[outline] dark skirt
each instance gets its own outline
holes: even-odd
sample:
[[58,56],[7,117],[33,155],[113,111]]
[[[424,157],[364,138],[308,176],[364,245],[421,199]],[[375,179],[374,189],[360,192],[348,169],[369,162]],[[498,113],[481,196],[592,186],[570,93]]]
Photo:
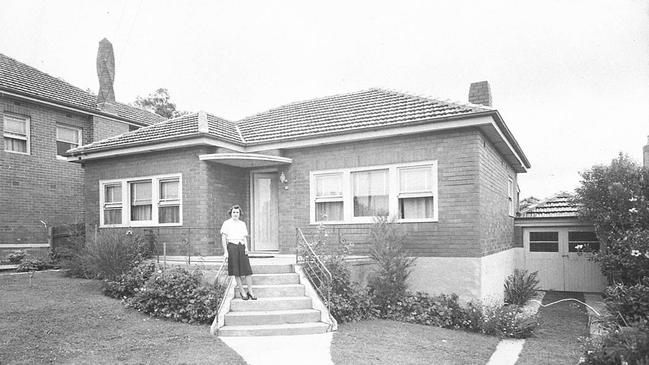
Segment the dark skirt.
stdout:
[[248,255],[245,254],[245,247],[240,244],[227,243],[228,257],[228,276],[247,276],[252,275],[252,271],[249,260]]

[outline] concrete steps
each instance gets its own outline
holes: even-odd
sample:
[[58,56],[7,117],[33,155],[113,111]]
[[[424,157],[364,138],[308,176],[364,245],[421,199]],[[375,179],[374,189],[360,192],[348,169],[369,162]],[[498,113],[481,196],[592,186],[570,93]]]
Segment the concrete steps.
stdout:
[[252,268],[254,273],[252,277],[253,285],[253,291],[259,300],[242,300],[237,296],[230,301],[229,310],[224,316],[222,327],[218,329],[218,336],[254,336],[314,334],[328,332],[330,325],[321,321],[322,311],[313,308],[314,304],[312,298],[306,295],[304,285],[300,283],[299,275],[295,271],[293,265],[254,265]]

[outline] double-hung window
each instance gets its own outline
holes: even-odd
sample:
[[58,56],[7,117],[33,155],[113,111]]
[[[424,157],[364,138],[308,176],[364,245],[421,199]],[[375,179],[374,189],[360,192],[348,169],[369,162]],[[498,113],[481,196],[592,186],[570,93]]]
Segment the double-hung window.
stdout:
[[78,147],[81,143],[81,129],[69,126],[57,125],[56,128],[56,138],[57,156],[62,156],[67,150]]
[[29,117],[10,114],[5,113],[3,116],[3,132],[5,151],[26,154],[30,154],[30,121]]
[[371,223],[375,216],[392,216],[403,222],[427,222],[437,221],[437,161],[423,161],[414,163],[396,164],[311,172],[310,190],[311,194],[311,223]]
[[343,173],[333,173],[331,174],[323,174],[315,176],[315,216],[317,221],[343,221],[343,188],[342,183]]
[[509,216],[514,216],[515,214],[515,203],[516,203],[514,199],[514,186],[513,179],[509,178],[508,179],[507,191],[508,197],[508,210]]
[[399,178],[399,190],[398,195],[399,215],[399,219],[432,219],[434,216],[434,203],[435,195],[433,191],[433,168],[430,166],[421,166],[398,168]]
[[143,226],[182,225],[182,182],[180,174],[105,181],[100,181],[101,200],[100,219],[102,226]]

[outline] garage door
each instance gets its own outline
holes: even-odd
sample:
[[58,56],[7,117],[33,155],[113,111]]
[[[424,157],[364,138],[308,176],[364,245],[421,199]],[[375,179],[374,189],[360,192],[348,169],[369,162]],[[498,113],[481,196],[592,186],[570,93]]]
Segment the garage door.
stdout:
[[580,228],[525,228],[524,233],[524,242],[526,269],[531,272],[538,271],[539,285],[542,290],[574,291],[581,292],[601,292],[606,285],[606,281],[601,272],[598,264],[589,260],[592,254],[587,251],[599,250],[599,245],[595,233],[591,230]]

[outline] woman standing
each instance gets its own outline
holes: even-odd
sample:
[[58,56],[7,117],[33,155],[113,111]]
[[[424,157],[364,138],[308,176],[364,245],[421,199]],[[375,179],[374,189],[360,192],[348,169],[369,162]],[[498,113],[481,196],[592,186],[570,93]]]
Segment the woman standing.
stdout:
[[[239,205],[234,205],[227,211],[231,218],[224,222],[221,229],[222,239],[222,243],[224,251],[224,259],[228,259],[228,275],[236,277],[235,278],[240,295],[243,300],[249,300],[247,299],[257,300],[252,289],[252,271],[247,253],[247,240],[248,232],[245,223],[239,219],[243,213]],[[245,280],[248,288],[247,293],[243,287],[242,281]]]

